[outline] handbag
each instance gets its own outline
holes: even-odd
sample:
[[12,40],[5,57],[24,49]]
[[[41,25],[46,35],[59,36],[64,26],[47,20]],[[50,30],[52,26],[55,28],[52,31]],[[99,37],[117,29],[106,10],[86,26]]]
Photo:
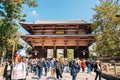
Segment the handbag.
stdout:
[[11,73],[10,69],[8,72],[7,70],[7,75],[10,75]]

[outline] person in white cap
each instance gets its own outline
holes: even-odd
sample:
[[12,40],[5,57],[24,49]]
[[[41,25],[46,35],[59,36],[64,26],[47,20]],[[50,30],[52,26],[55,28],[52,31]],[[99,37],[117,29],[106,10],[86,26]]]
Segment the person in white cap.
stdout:
[[96,72],[95,80],[97,80],[97,79],[99,75],[99,80],[101,80],[101,75],[102,71],[100,62],[101,61],[97,60],[94,68],[95,74]]

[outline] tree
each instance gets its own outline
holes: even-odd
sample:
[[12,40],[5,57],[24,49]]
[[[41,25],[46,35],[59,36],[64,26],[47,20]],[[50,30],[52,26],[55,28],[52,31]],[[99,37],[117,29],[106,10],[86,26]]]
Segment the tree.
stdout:
[[[5,52],[7,52],[13,48],[13,52],[14,52],[14,48],[16,44],[16,47],[19,42],[19,35],[18,30],[19,26],[19,22],[24,21],[26,20],[23,18],[27,16],[24,14],[22,14],[22,5],[25,4],[26,4],[31,7],[32,5],[32,7],[36,7],[37,5],[36,0],[0,0],[0,50],[1,48],[0,52],[2,52],[3,48],[7,51]],[[16,43],[15,44],[15,45],[12,44]]]
[[32,47],[28,47],[26,51],[29,55],[32,54]]
[[92,9],[97,13],[95,15],[94,13],[93,20],[93,27],[92,25],[93,29],[94,33],[95,33],[96,45],[95,49],[97,53],[108,56],[116,56],[120,55],[120,48],[119,50],[120,42],[120,34],[119,36],[120,31],[119,29],[120,25],[119,27],[120,22],[120,18],[116,17],[116,14],[118,14],[120,10],[120,6],[117,2],[117,0],[99,0],[100,2],[100,4],[95,6],[96,7]]

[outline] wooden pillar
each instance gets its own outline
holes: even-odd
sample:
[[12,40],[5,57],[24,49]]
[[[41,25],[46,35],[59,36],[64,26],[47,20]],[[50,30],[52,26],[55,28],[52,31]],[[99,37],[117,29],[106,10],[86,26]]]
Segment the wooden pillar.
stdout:
[[79,55],[79,46],[77,46],[76,49],[76,58],[77,58],[81,57]]
[[35,48],[36,47],[32,46],[32,57],[30,58],[35,58]]
[[80,54],[79,56],[80,53],[79,50],[79,46],[77,46],[77,58],[80,58]]
[[76,45],[77,45],[76,48],[76,58],[80,58],[79,47],[79,39],[75,42],[77,42]]
[[54,57],[57,58],[56,50],[56,46],[54,46]]
[[77,56],[77,48],[75,46],[74,51],[74,58],[78,57]]
[[67,46],[65,46],[64,49],[64,58],[67,58]]
[[45,51],[44,46],[42,46],[42,50],[41,55],[42,58],[45,58]]

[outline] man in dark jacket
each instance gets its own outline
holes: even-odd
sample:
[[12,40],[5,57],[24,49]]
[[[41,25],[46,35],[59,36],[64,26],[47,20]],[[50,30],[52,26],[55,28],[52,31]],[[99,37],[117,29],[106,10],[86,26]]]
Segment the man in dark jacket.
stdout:
[[70,65],[71,73],[70,71],[72,78],[72,80],[76,80],[77,72],[79,71],[79,67],[77,63],[74,61],[71,63],[71,67]]
[[46,77],[48,72],[49,66],[49,62],[47,58],[43,61],[43,66],[45,70],[45,75]]
[[11,80],[11,78],[12,66],[11,67],[10,60],[9,62],[7,59],[6,64],[4,69],[3,78],[5,78],[5,80]]
[[41,78],[42,74],[42,70],[43,66],[42,63],[42,59],[41,57],[37,63],[38,71],[37,71],[39,79]]
[[97,80],[98,75],[99,76],[99,80],[101,80],[101,75],[102,71],[100,62],[101,61],[97,60],[95,66],[94,65],[94,70],[96,74],[95,80]]
[[57,59],[55,63],[56,75],[57,79],[59,79],[59,77],[62,78],[62,69],[63,71],[62,67],[62,63],[58,60]]

